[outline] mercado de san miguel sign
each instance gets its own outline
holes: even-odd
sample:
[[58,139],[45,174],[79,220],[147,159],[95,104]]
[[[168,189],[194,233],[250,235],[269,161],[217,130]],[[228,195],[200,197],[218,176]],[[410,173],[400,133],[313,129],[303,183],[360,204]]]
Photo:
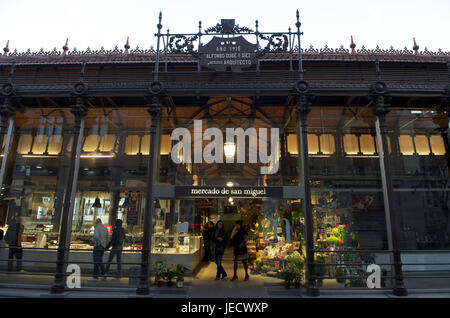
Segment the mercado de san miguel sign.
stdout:
[[201,47],[199,51],[200,57],[200,65],[220,71],[224,71],[228,70],[235,71],[241,71],[243,67],[244,69],[256,64],[256,55],[257,45],[249,42],[242,36],[232,37],[216,37],[215,35],[211,41]]
[[283,198],[283,187],[261,187],[241,186],[237,187],[217,186],[175,186],[175,197],[178,198],[183,197],[187,197],[191,198],[196,197],[202,198],[209,197],[217,198],[224,197],[247,198]]

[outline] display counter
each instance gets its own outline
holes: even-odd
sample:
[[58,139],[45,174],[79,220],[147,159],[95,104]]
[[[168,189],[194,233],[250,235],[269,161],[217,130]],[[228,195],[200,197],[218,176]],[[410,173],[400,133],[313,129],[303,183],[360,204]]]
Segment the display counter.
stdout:
[[[181,264],[189,270],[188,274],[192,271],[200,264],[202,257],[202,237],[184,234],[171,236],[163,235],[153,235],[151,260],[152,264],[159,258],[165,258],[169,266],[174,265]],[[50,242],[46,246],[48,248],[39,249],[35,248],[35,244],[31,242],[23,243],[23,270],[33,272],[51,273],[53,274],[56,268],[57,250],[57,245]],[[86,263],[93,261],[92,245],[84,243],[74,243],[70,245],[69,262],[80,266],[82,274],[91,274],[93,271],[93,264]],[[140,267],[142,259],[141,249],[142,245],[137,244],[133,245],[124,246],[122,254],[122,267],[123,275],[127,275],[131,267]],[[0,259],[7,260],[8,256],[8,248],[0,249]],[[1,271],[7,269],[7,262],[3,260],[0,264]],[[108,259],[110,251],[106,251],[103,258],[104,264]],[[110,273],[114,274],[116,270],[116,264],[112,263]],[[36,263],[32,262],[27,262],[27,260],[40,261]],[[114,258],[113,262],[117,261]]]

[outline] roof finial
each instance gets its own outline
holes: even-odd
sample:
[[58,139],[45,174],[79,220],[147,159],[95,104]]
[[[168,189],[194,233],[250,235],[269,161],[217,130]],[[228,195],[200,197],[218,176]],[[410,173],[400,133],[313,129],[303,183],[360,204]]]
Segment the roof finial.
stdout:
[[413,40],[414,44],[413,49],[415,53],[415,54],[419,54],[419,50],[418,52],[419,47],[416,42],[415,37],[413,37]]
[[63,47],[62,46],[63,50],[62,54],[64,57],[69,49],[68,44],[68,38],[66,38],[66,41],[64,46]]
[[351,42],[350,46],[351,50],[351,54],[355,54],[356,53],[355,50],[356,45],[353,40],[353,36],[351,34]]
[[125,50],[124,54],[128,54],[129,48],[130,50],[129,40],[129,36],[127,36],[127,40],[125,45],[124,46]]
[[8,40],[6,45],[4,49],[3,48],[4,53],[3,56],[7,56],[8,52],[10,51],[9,48],[9,40]]

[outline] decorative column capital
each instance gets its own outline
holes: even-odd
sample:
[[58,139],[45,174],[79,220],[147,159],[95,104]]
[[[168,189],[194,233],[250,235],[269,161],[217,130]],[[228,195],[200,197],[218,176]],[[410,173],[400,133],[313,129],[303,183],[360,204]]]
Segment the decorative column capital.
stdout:
[[311,110],[311,104],[309,96],[305,95],[300,95],[299,100],[296,107],[297,113],[302,117],[306,117],[309,113]]
[[155,118],[161,115],[162,110],[162,106],[158,97],[154,96],[151,103],[147,105],[147,109],[148,113],[153,117],[151,118]]
[[15,115],[16,111],[16,109],[13,105],[10,98],[8,97],[4,99],[4,103],[0,106],[0,116],[3,117],[1,118],[6,120],[9,118]]
[[385,116],[389,113],[390,109],[390,105],[385,103],[385,99],[384,96],[377,96],[375,101],[375,105],[373,107],[373,112],[375,116]]
[[388,88],[386,83],[380,80],[378,80],[371,85],[370,92],[369,94],[371,99],[374,100],[373,112],[375,116],[384,116],[390,111],[389,106],[386,102],[387,99],[391,99],[389,97]]
[[87,109],[85,105],[84,104],[84,98],[82,97],[76,97],[76,101],[74,105],[72,105],[71,110],[70,110],[72,114],[74,114],[76,118],[78,118],[85,117],[87,114]]

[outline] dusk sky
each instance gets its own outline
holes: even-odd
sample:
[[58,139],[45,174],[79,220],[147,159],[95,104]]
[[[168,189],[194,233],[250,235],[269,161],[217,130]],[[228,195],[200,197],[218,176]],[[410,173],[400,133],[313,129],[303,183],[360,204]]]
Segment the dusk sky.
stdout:
[[435,51],[439,48],[445,51],[450,51],[450,0],[387,0],[369,1],[353,0],[289,1],[285,0],[271,1],[266,0],[254,1],[231,0],[223,1],[192,0],[188,1],[98,0],[59,1],[51,0],[16,0],[12,1],[0,0],[0,50],[10,39],[10,50],[26,51],[29,47],[32,51],[57,49],[61,51],[67,37],[69,40],[69,49],[85,50],[88,46],[93,50],[102,46],[106,49],[113,49],[116,44],[122,50],[128,35],[132,50],[137,45],[143,50],[157,43],[154,36],[160,10],[163,15],[163,31],[193,33],[198,31],[198,20],[202,21],[203,29],[215,25],[222,18],[235,18],[238,25],[253,28],[258,18],[261,32],[287,31],[289,25],[294,31],[296,19],[296,10],[299,8],[304,35],[302,46],[321,48],[327,44],[329,48],[337,48],[342,44],[348,49],[352,34],[358,50],[363,44],[366,48],[373,49],[378,45],[383,49],[387,49],[392,45],[395,49],[412,48],[414,36],[421,51],[425,48]]

